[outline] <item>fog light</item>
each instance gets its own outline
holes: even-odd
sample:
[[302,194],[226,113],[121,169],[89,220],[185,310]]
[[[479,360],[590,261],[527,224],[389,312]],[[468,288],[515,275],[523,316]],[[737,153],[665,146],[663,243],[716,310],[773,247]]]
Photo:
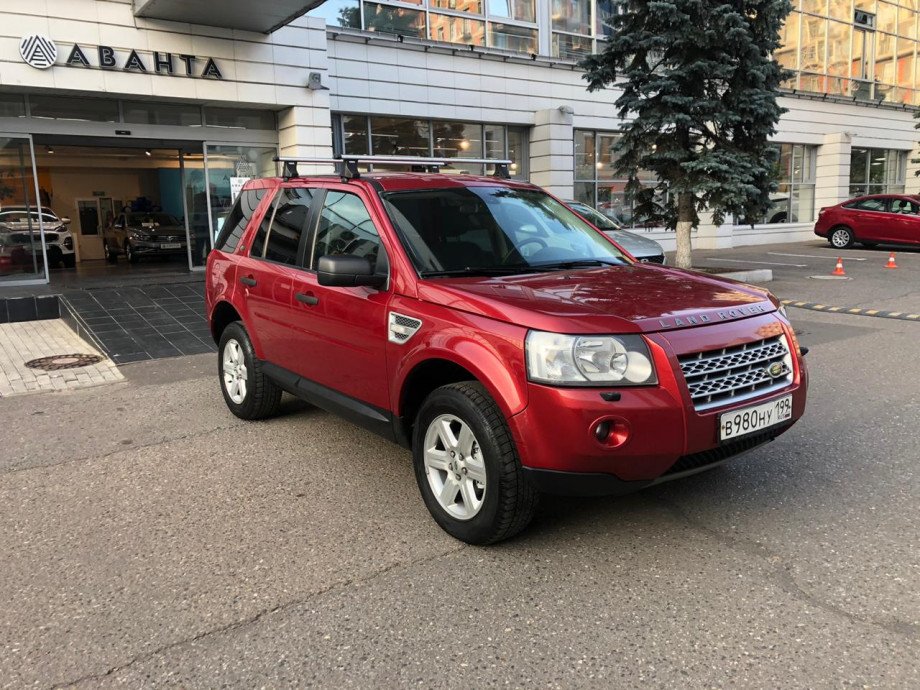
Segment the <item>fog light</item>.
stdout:
[[630,434],[630,427],[627,421],[619,417],[606,417],[596,420],[591,426],[589,430],[599,444],[609,449],[617,448],[623,445],[628,441]]
[[596,437],[598,441],[602,442],[606,441],[610,434],[611,423],[608,421],[603,421],[596,425],[594,432]]

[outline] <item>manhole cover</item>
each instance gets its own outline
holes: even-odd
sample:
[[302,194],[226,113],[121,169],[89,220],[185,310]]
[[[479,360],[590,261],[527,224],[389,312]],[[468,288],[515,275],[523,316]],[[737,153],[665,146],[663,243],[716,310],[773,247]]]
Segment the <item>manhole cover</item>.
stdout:
[[61,354],[36,359],[26,362],[24,365],[30,368],[48,371],[77,368],[92,365],[102,361],[102,356],[91,354]]
[[813,275],[808,277],[812,279],[825,280],[851,280],[851,278],[845,276],[823,275]]

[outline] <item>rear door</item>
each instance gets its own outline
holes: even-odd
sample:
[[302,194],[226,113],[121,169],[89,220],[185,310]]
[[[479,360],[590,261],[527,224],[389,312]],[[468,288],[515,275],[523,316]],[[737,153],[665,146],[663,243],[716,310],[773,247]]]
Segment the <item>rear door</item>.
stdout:
[[896,234],[896,219],[888,212],[889,206],[887,197],[871,197],[855,201],[850,208],[853,228],[857,241],[891,242]]
[[293,293],[294,310],[299,314],[293,321],[296,339],[305,354],[298,359],[295,371],[310,381],[382,410],[389,409],[389,396],[385,354],[387,339],[387,309],[391,296],[389,285],[381,290],[364,287],[328,287],[318,285],[316,267],[319,257],[325,255],[349,255],[366,257],[382,275],[389,271],[387,256],[363,189],[346,185],[330,185],[316,202],[313,238],[304,256],[304,269],[295,281]]
[[236,275],[254,336],[260,347],[262,359],[291,370],[300,356],[300,351],[294,341],[296,315],[293,309],[293,286],[299,272],[298,268],[305,245],[305,232],[310,215],[312,200],[317,190],[293,185],[285,185],[279,191],[250,243],[248,254],[240,259]]

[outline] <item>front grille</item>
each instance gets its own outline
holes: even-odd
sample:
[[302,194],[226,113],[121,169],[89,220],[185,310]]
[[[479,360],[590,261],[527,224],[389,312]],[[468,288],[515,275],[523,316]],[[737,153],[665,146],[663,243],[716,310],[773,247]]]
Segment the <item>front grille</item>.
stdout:
[[703,468],[723,461],[733,456],[753,449],[767,442],[771,441],[784,431],[786,427],[776,427],[768,431],[752,434],[721,446],[697,453],[680,457],[676,463],[665,472],[663,476],[681,473]]
[[153,237],[158,241],[165,242],[175,242],[184,240],[186,238],[183,236],[175,235],[173,236],[161,235],[157,235]]
[[[786,387],[792,380],[792,360],[784,335],[777,336],[732,347],[680,356],[679,362],[690,392],[694,407],[698,411],[703,411],[757,397]],[[779,365],[778,370],[771,372],[772,365]]]

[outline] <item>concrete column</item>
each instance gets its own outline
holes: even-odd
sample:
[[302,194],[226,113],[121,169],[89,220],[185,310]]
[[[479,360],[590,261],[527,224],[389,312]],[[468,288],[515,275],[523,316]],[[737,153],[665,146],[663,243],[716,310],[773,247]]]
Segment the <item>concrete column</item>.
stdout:
[[839,132],[825,135],[822,144],[818,148],[816,163],[815,218],[820,208],[835,205],[849,197],[850,161],[852,134],[845,132]]
[[[328,91],[314,91],[311,106],[294,106],[281,111],[278,118],[280,156],[285,157],[332,157],[332,134]],[[330,166],[318,166],[302,165],[298,168],[302,174],[327,174],[333,171]]]
[[920,194],[920,143],[915,142],[913,147],[908,156],[906,171],[905,188],[905,193],[910,194]]
[[573,114],[567,106],[540,110],[535,112],[535,126],[531,129],[530,148],[530,181],[546,189],[551,193],[563,199],[572,199],[574,195],[574,139]]

